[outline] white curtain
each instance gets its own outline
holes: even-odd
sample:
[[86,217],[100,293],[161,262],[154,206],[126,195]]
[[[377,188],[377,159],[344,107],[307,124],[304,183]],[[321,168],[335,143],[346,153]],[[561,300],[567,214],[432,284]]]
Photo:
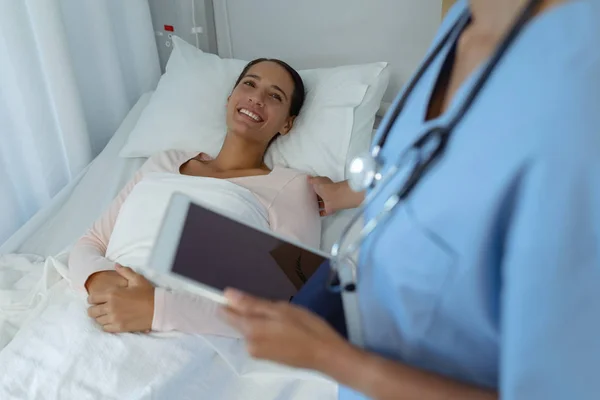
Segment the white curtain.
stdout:
[[83,169],[103,148],[140,95],[155,87],[160,75],[160,70],[150,13],[147,0],[0,0],[0,244],[6,239]]

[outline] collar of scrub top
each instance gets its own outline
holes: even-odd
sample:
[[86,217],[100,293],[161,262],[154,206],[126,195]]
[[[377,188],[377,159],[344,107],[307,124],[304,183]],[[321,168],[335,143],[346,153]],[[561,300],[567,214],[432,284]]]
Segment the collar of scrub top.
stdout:
[[[410,148],[400,156],[398,161],[382,176],[382,163],[380,153],[396,121],[399,117],[416,86],[437,57],[457,32],[467,26],[472,18],[470,10],[466,10],[426,59],[408,86],[384,125],[381,136],[369,154],[357,157],[349,165],[349,182],[355,191],[371,190],[363,203],[342,232],[340,238],[332,247],[332,255],[328,289],[334,292],[356,292],[357,273],[356,256],[361,245],[370,234],[388,220],[396,206],[406,199],[431,167],[443,155],[454,129],[462,120],[478,96],[498,64],[526,24],[533,17],[542,0],[530,0],[492,57],[487,63],[468,96],[447,125],[433,127],[416,140]],[[383,209],[374,217],[367,221],[355,240],[348,241],[351,229],[360,219],[373,199],[398,175],[405,175],[401,188],[384,202]],[[339,272],[342,266],[347,267],[351,275],[346,279],[340,279]],[[343,250],[342,247],[345,242],[349,242]]]

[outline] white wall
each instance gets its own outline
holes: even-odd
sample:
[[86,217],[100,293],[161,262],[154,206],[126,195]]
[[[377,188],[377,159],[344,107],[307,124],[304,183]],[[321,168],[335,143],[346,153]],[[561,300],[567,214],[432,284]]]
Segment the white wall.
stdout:
[[442,0],[265,0],[214,0],[219,54],[225,57],[233,57],[247,60],[259,57],[274,57],[283,59],[300,69],[379,61],[388,61],[393,69],[393,77],[385,100],[390,101],[414,71],[428,48],[440,24]]

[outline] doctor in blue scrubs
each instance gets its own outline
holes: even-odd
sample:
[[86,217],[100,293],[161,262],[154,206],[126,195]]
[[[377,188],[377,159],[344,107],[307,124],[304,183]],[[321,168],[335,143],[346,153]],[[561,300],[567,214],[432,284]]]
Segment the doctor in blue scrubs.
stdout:
[[[243,333],[252,356],[325,373],[340,383],[340,398],[409,399],[600,399],[600,0],[459,0],[446,18],[421,70],[400,96],[383,125],[374,142],[380,147],[378,176],[368,189],[364,210],[365,221],[387,214],[361,243],[355,286],[346,285],[343,291],[346,321],[354,323],[355,340],[347,341],[318,316],[292,304],[270,302],[230,290],[226,318]],[[354,205],[345,182],[334,184],[320,177],[315,185],[328,211]],[[410,174],[390,173],[411,150],[416,150],[418,167]]]

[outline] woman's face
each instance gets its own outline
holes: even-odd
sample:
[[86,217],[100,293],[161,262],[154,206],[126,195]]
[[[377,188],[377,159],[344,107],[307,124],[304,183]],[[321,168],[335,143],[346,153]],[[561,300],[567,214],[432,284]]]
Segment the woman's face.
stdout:
[[278,133],[287,134],[292,127],[294,118],[289,116],[291,97],[294,90],[294,83],[288,72],[282,66],[273,62],[265,61],[252,66],[234,89],[228,100],[227,109],[227,122],[228,132],[244,136],[249,139],[266,144]]

